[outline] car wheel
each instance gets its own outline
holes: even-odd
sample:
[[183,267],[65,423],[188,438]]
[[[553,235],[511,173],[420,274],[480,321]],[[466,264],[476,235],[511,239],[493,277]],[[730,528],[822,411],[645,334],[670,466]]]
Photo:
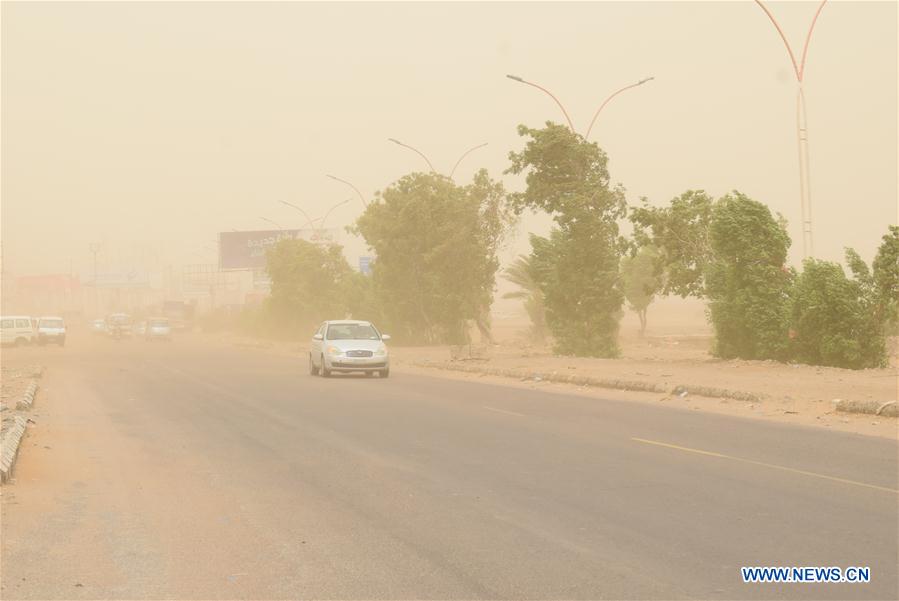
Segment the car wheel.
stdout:
[[325,362],[323,354],[321,357],[321,363],[320,368],[322,377],[323,377],[327,378],[331,376],[331,372],[332,371],[327,368]]
[[309,357],[309,374],[312,376],[317,376],[320,370],[316,367],[312,358],[312,354],[310,352]]
[[367,371],[363,374],[367,377],[373,377],[375,374],[375,372],[373,371]]
[[382,378],[388,378],[390,371],[388,367],[387,369],[383,369],[379,371],[379,377]]

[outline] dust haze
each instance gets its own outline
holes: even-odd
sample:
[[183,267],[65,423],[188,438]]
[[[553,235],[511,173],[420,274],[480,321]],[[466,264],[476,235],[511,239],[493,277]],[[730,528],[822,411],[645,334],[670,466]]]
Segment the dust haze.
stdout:
[[[795,136],[795,85],[785,48],[761,12],[752,2],[458,3],[2,3],[2,231],[4,276],[68,274],[89,278],[96,244],[100,272],[158,272],[217,261],[216,235],[221,231],[304,227],[304,217],[279,201],[293,202],[315,218],[354,193],[325,174],[335,174],[354,183],[367,198],[403,174],[427,167],[418,155],[386,141],[390,136],[418,148],[445,174],[467,148],[487,142],[461,162],[454,179],[463,183],[482,166],[512,190],[524,188],[523,178],[504,175],[508,152],[522,146],[514,127],[565,121],[551,99],[504,78],[507,73],[524,75],[556,92],[582,132],[598,104],[613,90],[650,75],[656,79],[613,100],[590,135],[609,154],[611,179],[624,185],[631,205],[644,196],[658,205],[687,189],[702,188],[717,196],[737,188],[786,216],[793,241],[791,261],[800,260],[799,199]],[[869,261],[887,224],[897,222],[896,4],[844,2],[830,4],[817,25],[805,77],[810,132],[812,197],[817,256],[841,261],[844,246],[854,247]],[[815,7],[807,3],[774,3],[772,7],[794,46],[799,46]],[[514,242],[504,252],[504,262],[528,249],[526,231],[547,232],[548,217],[525,217]],[[342,229],[364,209],[355,197],[329,215],[329,226]],[[341,231],[340,240],[351,264],[367,252],[363,240]]]

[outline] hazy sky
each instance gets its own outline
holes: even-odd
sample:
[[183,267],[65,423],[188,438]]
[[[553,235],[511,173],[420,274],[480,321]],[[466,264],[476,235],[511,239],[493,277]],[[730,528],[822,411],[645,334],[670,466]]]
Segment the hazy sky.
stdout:
[[[5,268],[15,274],[90,271],[89,243],[103,241],[100,261],[109,268],[213,261],[217,231],[269,228],[260,216],[292,228],[304,224],[299,214],[276,201],[292,201],[317,217],[352,193],[324,175],[331,172],[354,182],[369,196],[401,175],[425,166],[418,156],[385,140],[393,136],[424,151],[439,170],[448,171],[464,149],[486,141],[490,145],[471,154],[455,175],[462,182],[483,165],[511,189],[521,189],[523,178],[503,176],[509,151],[521,148],[515,125],[563,119],[549,97],[503,77],[516,73],[550,88],[561,98],[582,134],[597,105],[613,90],[651,74],[656,80],[621,95],[607,106],[592,135],[609,154],[612,179],[625,185],[630,203],[645,195],[658,204],[692,187],[719,195],[736,188],[782,212],[790,222],[794,261],[801,253],[795,120],[795,84],[784,45],[758,5],[748,2],[453,3],[2,3],[2,233]],[[844,246],[854,246],[869,260],[888,224],[897,222],[897,3],[830,2],[821,14],[811,46],[806,73],[816,245],[819,257],[839,260]],[[817,3],[771,3],[798,52]],[[547,218],[527,218],[507,256],[527,249],[525,230],[547,231]],[[356,200],[333,211],[328,225],[348,225],[363,208]],[[365,252],[363,243],[342,235],[350,259]]]

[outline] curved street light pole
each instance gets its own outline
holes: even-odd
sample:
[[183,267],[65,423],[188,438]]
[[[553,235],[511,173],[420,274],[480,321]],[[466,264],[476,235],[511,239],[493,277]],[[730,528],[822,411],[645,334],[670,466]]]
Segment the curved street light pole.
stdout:
[[353,189],[363,204],[364,207],[367,208],[367,203],[364,197],[357,187],[348,181],[330,174],[326,174],[326,178],[327,177],[331,179],[342,183],[348,186]]
[[526,80],[518,76],[506,74],[506,77],[514,81],[534,87],[542,91],[551,97],[563,112],[571,132],[576,133],[575,129],[568,113],[558,98],[547,89],[539,85]]
[[633,84],[624,87],[616,91],[606,98],[596,111],[591,121],[584,137],[585,140],[589,139],[590,134],[595,123],[600,113],[607,104],[617,95],[626,90],[636,87],[653,80],[655,77],[647,77]]
[[810,188],[808,138],[808,132],[805,99],[803,87],[804,72],[811,36],[819,16],[827,0],[822,0],[818,6],[806,35],[799,63],[782,29],[770,11],[761,0],[755,0],[756,4],[763,10],[776,29],[787,50],[798,85],[797,94],[797,134],[800,174],[800,189],[804,259],[814,256],[812,229],[812,212]]
[[338,207],[350,202],[351,198],[345,200],[335,204],[327,211],[323,217],[319,218],[321,222],[319,227],[321,232],[323,231],[325,222],[330,214],[334,210]]
[[283,227],[282,227],[277,223],[265,217],[260,216],[260,219],[271,224],[275,226],[280,230],[283,231]]
[[301,208],[293,204],[283,200],[279,200],[279,202],[290,207],[291,207],[301,213],[305,218],[310,228],[314,231],[315,227],[313,221],[307,213]]
[[437,173],[430,160],[421,151],[394,138],[388,138],[388,141],[411,150],[413,151],[423,158],[433,173]]
[[462,160],[472,152],[480,148],[484,147],[488,145],[488,143],[482,143],[471,148],[462,154],[456,162],[451,171],[448,178],[452,179],[457,167],[458,167]]

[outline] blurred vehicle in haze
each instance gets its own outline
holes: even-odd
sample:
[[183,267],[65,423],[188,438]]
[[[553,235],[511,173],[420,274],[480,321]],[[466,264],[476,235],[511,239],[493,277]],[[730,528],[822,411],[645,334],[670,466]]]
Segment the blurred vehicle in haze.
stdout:
[[91,332],[95,334],[107,334],[107,326],[105,320],[101,319],[96,319],[91,322],[90,327]]
[[385,342],[390,339],[390,335],[382,334],[369,322],[365,321],[336,320],[323,322],[312,338],[309,357],[309,369],[311,376],[320,374],[324,377],[328,377],[334,372],[363,372],[367,377],[378,373],[381,378],[389,377],[389,354]]
[[44,345],[48,343],[55,343],[64,346],[66,338],[66,327],[63,318],[54,316],[45,316],[38,319],[37,338],[38,345]]
[[22,346],[31,344],[35,341],[37,336],[35,327],[30,316],[23,316],[6,316],[0,317],[0,342],[4,345],[9,345]]
[[160,340],[171,341],[171,325],[169,319],[165,318],[150,318],[146,325],[145,337],[147,341]]
[[147,321],[138,321],[134,326],[134,334],[137,336],[144,336],[147,331]]
[[181,331],[193,329],[194,310],[194,306],[186,302],[169,300],[164,302],[162,306],[162,317],[167,318],[172,329]]
[[106,319],[107,329],[110,336],[116,339],[127,337],[131,337],[132,333],[132,325],[131,318],[128,314],[122,313],[113,313]]

